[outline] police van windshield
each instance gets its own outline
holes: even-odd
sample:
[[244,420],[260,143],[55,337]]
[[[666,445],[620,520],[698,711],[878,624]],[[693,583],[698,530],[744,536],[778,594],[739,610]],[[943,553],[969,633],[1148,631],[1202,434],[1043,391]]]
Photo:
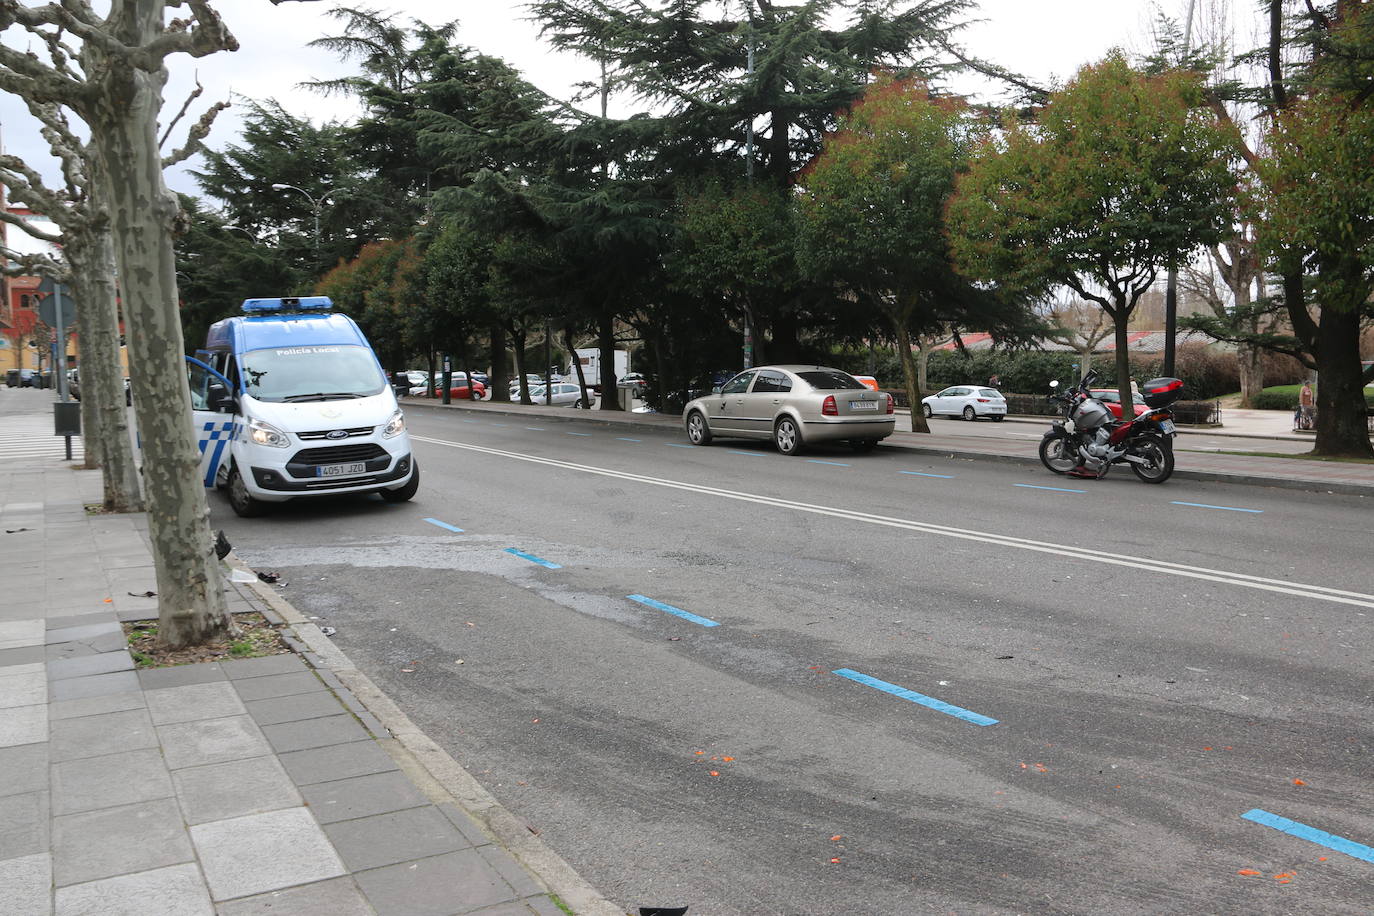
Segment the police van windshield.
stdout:
[[242,378],[246,394],[259,400],[280,402],[319,401],[367,397],[385,391],[386,382],[371,350],[360,346],[329,345],[258,349],[244,353],[241,359]]

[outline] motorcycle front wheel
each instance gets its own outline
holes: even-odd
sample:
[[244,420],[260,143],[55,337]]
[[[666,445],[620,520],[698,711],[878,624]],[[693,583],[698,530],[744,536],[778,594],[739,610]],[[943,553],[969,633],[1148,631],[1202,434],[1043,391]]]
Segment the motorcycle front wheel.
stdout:
[[1131,455],[1144,459],[1145,463],[1130,462],[1131,469],[1142,482],[1157,484],[1164,482],[1171,476],[1174,470],[1174,455],[1170,444],[1154,436],[1148,436],[1143,438],[1129,450]]
[[1046,468],[1057,474],[1065,474],[1079,463],[1076,447],[1068,435],[1059,431],[1042,439],[1039,448],[1039,457]]

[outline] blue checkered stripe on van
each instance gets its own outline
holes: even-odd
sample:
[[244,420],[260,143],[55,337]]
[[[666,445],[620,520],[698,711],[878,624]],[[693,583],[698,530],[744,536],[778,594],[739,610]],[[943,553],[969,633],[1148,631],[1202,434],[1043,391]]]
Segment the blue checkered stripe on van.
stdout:
[[232,420],[219,422],[211,421],[204,423],[197,441],[199,453],[203,456],[207,450],[213,448],[203,484],[207,489],[213,487],[218,468],[222,460],[226,448],[236,435],[238,424]]

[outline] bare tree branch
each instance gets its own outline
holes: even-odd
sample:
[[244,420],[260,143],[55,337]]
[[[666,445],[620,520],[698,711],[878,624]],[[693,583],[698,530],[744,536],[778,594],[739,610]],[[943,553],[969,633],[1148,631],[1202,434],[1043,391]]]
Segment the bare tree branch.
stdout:
[[0,274],[13,277],[42,275],[50,277],[59,282],[67,282],[70,278],[70,270],[64,262],[42,253],[20,253],[0,245],[0,259],[4,260],[4,266],[0,268]]
[[189,20],[174,19],[169,22],[165,31],[146,45],[136,51],[134,56],[135,66],[151,72],[168,56],[175,53],[185,53],[192,57],[203,57],[217,52],[238,50],[239,44],[216,11],[204,0],[167,0],[168,7],[188,7],[192,16]]
[[195,89],[190,93],[180,109],[168,125],[163,135],[158,142],[159,150],[163,147],[174,128],[186,114],[192,104],[204,91],[203,87],[199,82],[197,74]]
[[224,101],[216,103],[205,112],[188,133],[185,145],[162,159],[162,163],[164,168],[185,160],[204,149],[203,139],[209,135],[213,123],[219,112],[232,106],[230,102]]

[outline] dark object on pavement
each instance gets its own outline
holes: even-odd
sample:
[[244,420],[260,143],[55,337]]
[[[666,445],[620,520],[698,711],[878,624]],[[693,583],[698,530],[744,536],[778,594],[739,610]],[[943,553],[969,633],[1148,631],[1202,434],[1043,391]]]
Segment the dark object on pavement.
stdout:
[[321,626],[320,629],[323,635],[327,637],[330,637],[335,635],[337,631],[335,627],[329,626]]
[[274,583],[278,581],[281,576],[275,572],[258,572],[257,576],[261,581],[269,583]]
[[140,597],[149,598],[154,597],[158,594],[155,591],[149,590],[142,593],[138,593],[128,592],[127,594],[132,597]]
[[216,533],[214,548],[217,558],[222,560],[230,552],[232,548],[222,529]]
[[25,527],[14,529],[6,529],[5,533],[16,533],[33,530]]
[[683,916],[686,912],[688,908],[686,905],[681,907],[640,907],[639,912],[640,916]]

